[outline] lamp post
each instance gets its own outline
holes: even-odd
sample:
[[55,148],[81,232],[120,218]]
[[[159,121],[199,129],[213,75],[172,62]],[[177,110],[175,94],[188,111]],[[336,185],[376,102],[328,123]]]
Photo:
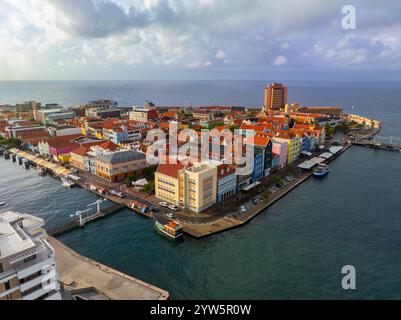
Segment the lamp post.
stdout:
[[108,200],[106,199],[101,199],[97,200],[97,201],[93,203],[88,205],[87,207],[93,206],[96,205],[97,207],[97,214],[101,214],[100,206],[101,204],[102,203]]
[[82,219],[82,214],[83,214],[92,210],[92,208],[89,208],[89,209],[82,211],[78,211],[74,214],[70,216],[71,218],[78,217],[79,219],[79,224],[81,227],[84,226],[83,217]]

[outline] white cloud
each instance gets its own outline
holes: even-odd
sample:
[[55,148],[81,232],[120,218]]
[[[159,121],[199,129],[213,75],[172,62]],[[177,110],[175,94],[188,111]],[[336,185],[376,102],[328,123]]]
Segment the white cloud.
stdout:
[[225,59],[226,57],[226,55],[224,51],[220,49],[217,53],[216,55],[216,59]]
[[[209,70],[226,75],[232,70],[241,70],[251,75],[258,70],[264,72],[278,66],[286,66],[292,70],[307,68],[319,69],[376,68],[401,68],[401,4],[391,4],[389,9],[375,10],[375,1],[367,0],[359,4],[358,28],[355,32],[346,34],[340,27],[340,7],[335,1],[322,7],[320,0],[310,0],[301,3],[297,0],[285,0],[278,2],[259,0],[250,1],[242,0],[75,0],[1,0],[0,5],[0,79],[34,79],[66,77],[75,79],[84,78],[125,78],[147,76],[153,72],[172,72],[186,75],[193,71]],[[64,65],[62,75],[60,71],[60,60]],[[265,19],[268,11],[270,19]]]
[[280,56],[277,56],[275,60],[271,63],[275,66],[282,66],[287,64],[287,62],[288,62],[286,57],[282,55],[278,55]]

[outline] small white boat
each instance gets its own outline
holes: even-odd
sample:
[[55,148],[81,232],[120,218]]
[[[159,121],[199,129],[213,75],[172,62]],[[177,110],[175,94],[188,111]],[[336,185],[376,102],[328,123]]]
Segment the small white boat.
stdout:
[[4,206],[6,203],[4,202],[0,202],[0,207]]
[[75,186],[76,184],[76,183],[70,180],[65,178],[61,178],[62,184],[63,186],[67,188],[71,188]]

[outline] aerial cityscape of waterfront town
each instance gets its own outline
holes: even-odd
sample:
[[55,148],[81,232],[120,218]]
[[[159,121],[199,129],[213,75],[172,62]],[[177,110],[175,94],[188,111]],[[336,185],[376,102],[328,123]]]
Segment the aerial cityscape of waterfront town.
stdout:
[[[238,227],[246,223],[312,176],[319,178],[329,174],[329,164],[354,144],[378,148],[401,148],[397,145],[376,143],[373,139],[381,129],[381,123],[377,120],[353,114],[345,114],[341,106],[303,106],[288,101],[288,87],[284,84],[272,83],[266,86],[264,93],[264,106],[254,108],[239,106],[159,106],[147,100],[143,106],[127,107],[119,106],[117,101],[109,100],[92,101],[84,105],[70,107],[33,101],[0,106],[0,156],[26,169],[36,170],[39,175],[53,175],[66,188],[80,187],[97,195],[99,199],[95,204],[97,208],[77,212],[68,223],[45,231],[43,220],[34,216],[10,211],[0,212],[0,300],[13,299],[59,299],[63,298],[88,299],[168,299],[168,292],[148,284],[81,256],[57,240],[57,236],[113,214],[124,208],[129,208],[133,213],[153,219],[155,228],[166,241],[184,241],[187,236],[197,239]],[[251,149],[251,171],[246,174],[238,174],[239,164],[234,153],[244,156]],[[161,149],[154,148],[153,143],[159,141],[148,137],[155,132],[166,137]],[[206,134],[207,148],[201,148],[201,143],[192,136],[202,137]],[[233,147],[233,132],[241,138],[240,148]],[[108,200],[114,205],[101,209],[101,203]],[[118,279],[120,286],[113,286],[106,283]],[[149,162],[149,154],[160,163]],[[190,134],[179,134],[190,129]],[[171,133],[174,127],[178,136]]]

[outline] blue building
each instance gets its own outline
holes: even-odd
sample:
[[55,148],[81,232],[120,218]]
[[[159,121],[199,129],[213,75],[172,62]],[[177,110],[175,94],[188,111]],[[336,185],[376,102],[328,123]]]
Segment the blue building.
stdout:
[[265,167],[265,155],[264,150],[259,148],[255,148],[254,162],[254,166],[252,176],[251,183],[253,183],[259,181],[264,177]]
[[237,191],[237,182],[236,167],[225,164],[223,164],[217,167],[217,202],[220,202],[229,198],[233,196]]

